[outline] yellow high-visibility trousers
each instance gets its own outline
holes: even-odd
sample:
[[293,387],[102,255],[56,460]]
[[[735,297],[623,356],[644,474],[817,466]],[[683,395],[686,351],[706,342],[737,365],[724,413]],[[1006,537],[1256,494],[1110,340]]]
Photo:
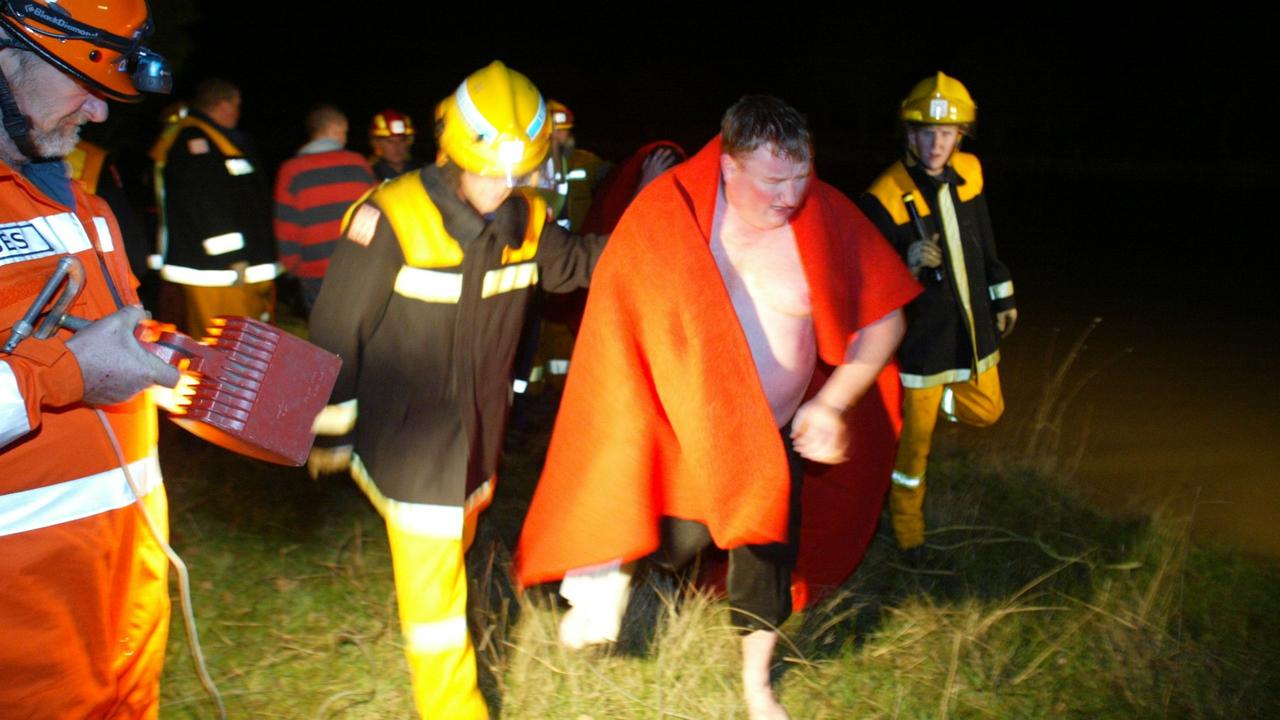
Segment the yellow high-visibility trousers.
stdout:
[[907,550],[923,544],[925,527],[922,508],[925,492],[925,478],[932,437],[944,396],[949,391],[955,405],[945,409],[959,421],[978,427],[992,425],[1003,414],[1004,406],[997,370],[994,366],[981,373],[974,381],[923,388],[904,388],[903,403],[903,424],[892,479],[890,495],[890,519],[900,549]]
[[425,720],[483,720],[488,718],[487,706],[477,686],[475,653],[467,625],[467,583],[464,558],[466,531],[455,537],[441,537],[420,526],[411,528],[398,522],[396,514],[386,514],[401,625],[418,714]]

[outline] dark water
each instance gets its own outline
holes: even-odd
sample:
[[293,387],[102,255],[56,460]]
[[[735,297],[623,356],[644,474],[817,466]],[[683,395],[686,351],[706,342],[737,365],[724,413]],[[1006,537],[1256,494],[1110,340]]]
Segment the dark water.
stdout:
[[1102,318],[1069,377],[1080,379],[1096,371],[1069,409],[1063,429],[1068,452],[1087,429],[1081,461],[1073,479],[1098,506],[1124,515],[1166,504],[1176,515],[1189,516],[1196,536],[1217,539],[1252,554],[1280,559],[1280,383],[1280,353],[1277,230],[1257,199],[1262,179],[1196,169],[1091,168],[1089,172],[1017,166],[993,173],[988,185],[1002,252],[1013,269],[1021,309],[1020,330],[1004,345],[1002,365],[1012,421],[1031,411],[1045,376],[1046,357],[1052,345],[1059,359],[1093,317]]

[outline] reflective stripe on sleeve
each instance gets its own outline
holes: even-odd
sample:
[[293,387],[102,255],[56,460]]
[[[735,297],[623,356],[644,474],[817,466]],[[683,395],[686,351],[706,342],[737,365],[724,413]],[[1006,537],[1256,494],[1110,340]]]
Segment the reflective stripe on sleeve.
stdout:
[[486,272],[484,277],[481,296],[487,298],[503,293],[528,287],[538,282],[538,268],[536,263],[525,262]]
[[1006,281],[996,285],[989,286],[989,293],[991,301],[998,300],[1010,297],[1014,294],[1014,290],[1012,281]]
[[253,173],[255,169],[252,163],[244,158],[227,158],[224,163],[227,173],[233,176],[240,176]]
[[29,432],[31,428],[24,399],[19,390],[13,370],[7,362],[0,361],[0,448]]
[[913,489],[918,488],[923,478],[910,476],[895,470],[892,474],[891,479],[893,484],[902,487]]
[[394,287],[396,293],[405,297],[431,303],[458,303],[462,292],[463,276],[459,273],[444,272],[407,266],[402,267],[397,276]]
[[353,399],[341,403],[328,405],[322,409],[313,422],[313,431],[319,435],[338,436],[347,434],[353,429],[358,416],[357,399]]
[[245,245],[244,237],[242,233],[238,232],[231,232],[207,238],[201,242],[206,254],[213,256],[225,254],[243,249]]
[[416,654],[432,654],[463,647],[468,639],[465,615],[460,615],[433,622],[412,624],[405,634],[409,652]]
[[112,252],[114,249],[114,243],[106,218],[94,216],[93,220],[100,247],[103,252]]
[[[133,503],[135,498],[123,471],[119,467],[100,473],[35,489],[0,495],[0,536],[14,534],[74,521],[125,507]],[[157,458],[154,454],[129,464],[129,470],[144,496],[162,484],[162,479]]]

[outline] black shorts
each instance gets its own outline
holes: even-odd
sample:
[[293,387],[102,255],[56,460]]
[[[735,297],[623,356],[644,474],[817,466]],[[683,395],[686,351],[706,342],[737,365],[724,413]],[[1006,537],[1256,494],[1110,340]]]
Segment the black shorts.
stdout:
[[[726,583],[733,624],[745,633],[760,629],[777,629],[792,613],[790,584],[798,548],[802,482],[805,462],[792,447],[789,424],[781,430],[788,463],[790,492],[787,542],[758,545],[746,545],[728,550],[729,566]],[[701,522],[665,516],[660,523],[661,547],[652,557],[657,565],[670,571],[676,571],[688,564],[696,555],[711,544],[712,540],[706,526]]]

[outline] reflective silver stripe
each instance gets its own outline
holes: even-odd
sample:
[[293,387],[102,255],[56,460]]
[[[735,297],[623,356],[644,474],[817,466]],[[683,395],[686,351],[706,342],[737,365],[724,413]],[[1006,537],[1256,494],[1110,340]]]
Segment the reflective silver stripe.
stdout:
[[313,422],[312,429],[316,434],[329,436],[338,436],[347,434],[354,428],[358,415],[357,399],[352,399],[341,403],[328,405],[322,409]]
[[547,368],[550,375],[566,375],[569,369],[569,360],[561,359],[552,359],[547,362]]
[[991,301],[998,300],[1010,297],[1014,294],[1014,290],[1012,281],[1006,281],[996,285],[989,286],[989,293]]
[[[169,264],[165,264],[160,271],[161,278],[178,284],[207,287],[229,287],[235,285],[239,278],[235,270],[202,270]],[[262,282],[274,279],[278,275],[281,266],[277,263],[265,263],[248,267],[245,272],[245,282],[250,283]]]
[[109,225],[105,218],[94,216],[93,221],[102,252],[112,252],[114,249],[114,242],[110,232]]
[[52,232],[61,243],[65,252],[74,253],[91,249],[92,245],[79,219],[73,213],[63,213],[34,219],[28,221],[38,225],[40,220],[45,220]]
[[29,432],[31,428],[24,399],[19,390],[13,370],[7,362],[0,361],[0,448]]
[[468,639],[465,613],[464,614],[433,622],[411,624],[405,634],[408,652],[414,654],[433,654],[464,647]]
[[35,217],[8,222],[0,223],[0,265],[26,262],[68,253],[72,254],[90,250],[93,246],[85,229],[77,217],[70,213],[57,213],[51,215]]
[[951,387],[946,387],[943,392],[940,404],[940,410],[952,420],[955,421],[955,394]]
[[565,176],[566,180],[580,180],[587,179],[588,175],[585,169],[580,168],[572,170]]
[[891,474],[892,483],[898,486],[913,489],[918,488],[923,478],[910,476],[896,470]]
[[351,475],[379,512],[386,520],[406,532],[437,539],[463,539],[464,512],[463,507],[404,502],[387,498],[376,486],[358,454],[353,454],[351,464]]
[[529,287],[537,283],[538,279],[538,267],[536,263],[526,262],[488,271],[484,276],[481,297],[488,298],[499,294]]
[[499,134],[498,130],[488,121],[475,105],[469,94],[466,80],[463,80],[455,92],[455,100],[458,108],[464,119],[475,133],[481,136],[486,143],[492,142]]
[[463,280],[463,275],[459,273],[451,273],[407,266],[402,267],[397,276],[394,287],[396,293],[405,297],[432,303],[457,303],[461,296]]
[[272,262],[255,265],[248,267],[244,273],[246,283],[256,283],[269,281],[274,279],[282,273],[283,269],[283,265],[278,262]]
[[[971,371],[967,367],[958,369],[951,369],[928,376],[905,373],[900,373],[900,379],[904,387],[918,389],[953,383],[969,381],[972,377]],[[990,355],[980,360],[978,364],[978,370],[979,374],[998,364],[1000,357],[998,349]]]
[[245,244],[243,234],[239,232],[232,232],[206,238],[202,243],[206,254],[214,256],[228,253],[243,249]]
[[529,383],[522,379],[514,379],[512,384],[514,393],[523,394],[526,390]]
[[538,100],[538,108],[525,131],[527,136],[531,140],[535,139],[545,124],[547,117],[547,111],[543,97],[539,93]]
[[147,265],[149,269],[156,270],[160,270],[164,265],[163,256],[157,253],[147,255]]
[[[123,472],[119,467],[96,474],[30,490],[0,495],[0,535],[8,535],[52,526],[85,518],[129,506],[136,499]],[[129,470],[144,496],[162,484],[158,460],[154,454],[129,464]]]
[[225,167],[228,173],[233,176],[240,176],[253,173],[255,169],[251,162],[244,158],[229,158],[225,160]]

